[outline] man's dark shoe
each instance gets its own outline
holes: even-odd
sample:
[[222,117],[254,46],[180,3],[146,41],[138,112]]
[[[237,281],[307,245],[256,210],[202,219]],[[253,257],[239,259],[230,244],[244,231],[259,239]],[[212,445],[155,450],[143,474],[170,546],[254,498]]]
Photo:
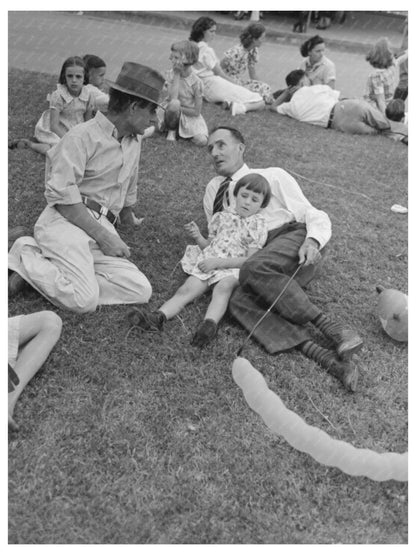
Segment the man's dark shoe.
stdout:
[[13,297],[24,290],[29,288],[29,284],[16,272],[13,271],[8,279],[8,294],[9,298]]
[[127,315],[129,321],[132,325],[136,326],[145,331],[161,331],[166,320],[166,316],[160,311],[152,312],[146,308],[140,307],[135,307],[129,311]]
[[359,373],[358,365],[354,359],[348,360],[340,360],[337,355],[333,350],[329,350],[323,347],[311,340],[307,340],[296,347],[302,352],[302,353],[316,362],[328,371],[332,375],[340,380],[348,391],[356,391]]
[[359,335],[353,330],[343,329],[340,333],[331,338],[334,342],[336,346],[336,351],[340,359],[345,361],[350,360],[353,355],[362,349],[363,345],[363,341]]
[[202,348],[206,346],[215,336],[217,332],[217,325],[215,321],[211,319],[205,319],[202,323],[198,328],[191,341],[191,345],[197,347]]
[[357,388],[358,381],[359,375],[359,369],[358,364],[354,357],[347,361],[335,361],[328,367],[328,372],[339,379],[343,384],[348,391],[355,392]]
[[344,326],[339,323],[333,321],[322,312],[318,317],[311,321],[327,339],[333,342],[337,353],[340,359],[345,360],[349,360],[353,354],[358,352],[363,347],[363,341],[359,335],[354,330],[345,328]]
[[8,231],[8,249],[9,251],[15,241],[21,237],[26,236],[30,236],[31,234],[29,230],[24,226],[16,226]]

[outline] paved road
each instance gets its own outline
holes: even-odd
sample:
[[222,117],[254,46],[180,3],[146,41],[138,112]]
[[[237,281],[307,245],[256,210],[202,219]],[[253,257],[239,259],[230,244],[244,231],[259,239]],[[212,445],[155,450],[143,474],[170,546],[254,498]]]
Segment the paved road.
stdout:
[[[107,63],[107,77],[114,80],[123,62],[127,60],[141,62],[163,71],[170,66],[168,59],[171,43],[188,37],[182,29],[177,30],[160,26],[153,26],[132,22],[98,18],[61,12],[15,12],[9,11],[9,67],[43,72],[57,75],[64,60],[70,55],[90,53],[100,55]],[[277,44],[272,42],[265,42],[261,49],[261,58],[257,73],[274,88],[283,87],[285,74],[299,65],[301,58],[297,46]],[[328,55],[337,66],[337,88],[346,96],[362,96],[369,67],[362,54],[328,51]],[[233,38],[218,35],[213,45],[219,58],[224,51],[237,42]]]

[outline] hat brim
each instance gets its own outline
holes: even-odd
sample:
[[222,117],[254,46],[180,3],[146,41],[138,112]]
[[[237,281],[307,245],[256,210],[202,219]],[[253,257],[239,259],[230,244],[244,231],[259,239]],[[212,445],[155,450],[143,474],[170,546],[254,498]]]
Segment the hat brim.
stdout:
[[106,83],[112,88],[124,93],[146,100],[159,107],[163,109],[165,109],[160,103],[156,102],[145,95],[140,94],[140,95],[136,93],[136,92],[126,88],[120,86],[116,83],[112,81],[106,79]]

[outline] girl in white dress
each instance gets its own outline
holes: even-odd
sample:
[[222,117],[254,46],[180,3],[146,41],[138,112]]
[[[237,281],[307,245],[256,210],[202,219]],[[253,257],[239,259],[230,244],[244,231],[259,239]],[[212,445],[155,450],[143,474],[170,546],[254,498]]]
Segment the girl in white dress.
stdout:
[[162,330],[164,323],[175,316],[189,303],[202,295],[213,285],[212,298],[203,321],[193,336],[192,345],[202,347],[215,337],[218,324],[225,313],[232,293],[238,285],[239,269],[249,257],[263,247],[267,239],[267,227],[265,218],[259,212],[269,203],[271,194],[270,185],[264,177],[258,174],[248,174],[237,182],[233,193],[236,198],[236,211],[216,211],[208,226],[209,235],[207,239],[203,237],[194,221],[186,225],[185,229],[197,244],[188,246],[181,262],[184,270],[189,276],[172,298],[167,301],[155,312],[150,312],[145,308],[135,307],[128,315],[130,322],[144,330]]
[[212,18],[203,16],[194,22],[189,39],[198,43],[199,49],[199,57],[198,62],[193,66],[197,74],[201,79],[204,85],[204,97],[209,102],[223,102],[230,107],[232,115],[244,114],[245,112],[264,109],[265,104],[260,94],[249,90],[241,86],[231,77],[224,72],[214,51],[208,44],[215,38],[216,28],[216,23]]
[[205,121],[201,113],[203,97],[203,85],[201,80],[194,71],[192,66],[198,59],[199,50],[196,43],[189,41],[183,41],[172,44],[170,59],[172,63],[172,69],[166,72],[165,83],[166,99],[161,103],[165,110],[157,109],[160,129],[168,129],[167,140],[176,140],[176,134],[185,139],[189,139],[198,146],[206,146],[208,139],[208,129]]
[[36,125],[34,135],[36,142],[29,139],[20,139],[12,142],[8,148],[30,148],[38,153],[45,154],[53,146],[58,143],[65,133],[74,126],[91,118],[95,109],[94,97],[86,87],[86,70],[84,61],[78,55],[66,59],[61,70],[56,90],[46,96],[50,106],[42,115]]

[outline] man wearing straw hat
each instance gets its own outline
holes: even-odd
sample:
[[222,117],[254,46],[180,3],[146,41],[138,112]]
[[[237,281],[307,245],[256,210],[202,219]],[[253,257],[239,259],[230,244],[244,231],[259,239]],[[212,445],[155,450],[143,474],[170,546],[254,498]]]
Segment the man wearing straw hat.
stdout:
[[137,182],[142,136],[157,106],[165,79],[156,71],[139,63],[125,62],[115,82],[110,82],[110,97],[107,115],[97,112],[95,118],[77,126],[68,132],[55,147],[48,151],[45,176],[47,205],[35,224],[33,237],[23,236],[16,239],[9,253],[9,268],[13,271],[9,279],[9,296],[13,296],[29,284],[55,305],[79,313],[92,312],[100,304],[121,304],[146,303],[151,295],[151,285],[143,273],[129,259],[130,249],[117,233],[114,225],[118,222],[136,226],[138,222],[133,212],[137,194]]

